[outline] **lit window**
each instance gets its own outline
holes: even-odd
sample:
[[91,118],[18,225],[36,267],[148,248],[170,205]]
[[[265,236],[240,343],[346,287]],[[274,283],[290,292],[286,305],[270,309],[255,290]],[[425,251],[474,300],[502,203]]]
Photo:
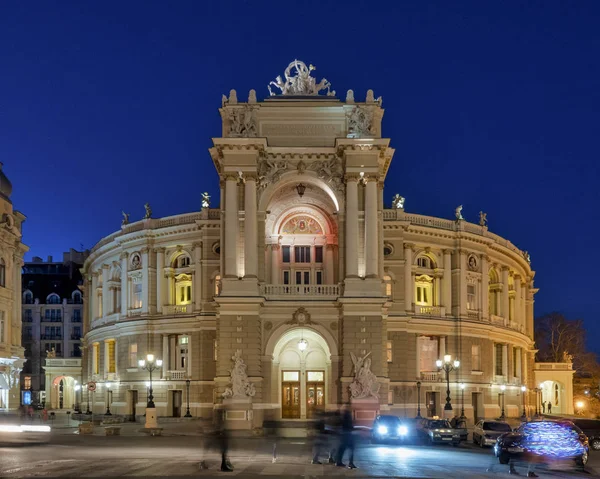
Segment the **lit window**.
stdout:
[[107,373],[116,373],[116,350],[115,352],[116,340],[107,340],[107,352],[108,358]]
[[215,296],[219,296],[220,295],[221,281],[221,277],[220,275],[216,275],[214,279],[214,294]]
[[425,256],[420,256],[422,257],[417,258],[417,265],[422,268],[431,269],[431,261],[429,257]]
[[132,300],[132,309],[138,309],[142,307],[142,285],[141,280],[137,280],[139,281],[133,283]]
[[393,405],[393,390],[391,387],[388,391],[388,405]]
[[96,375],[99,374],[99,368],[100,356],[99,343],[93,343],[92,348],[93,348],[92,355],[92,373]]
[[436,360],[439,358],[438,342],[438,338],[434,337],[420,336],[418,342],[418,346],[420,350],[420,371],[425,372],[437,372]]
[[478,345],[472,345],[471,365],[471,369],[474,371],[481,371],[481,365],[480,346]]
[[130,343],[129,346],[129,367],[132,368],[136,368],[138,365],[138,361],[137,357],[138,355],[138,350],[137,343]]
[[393,354],[392,345],[393,345],[392,341],[387,341],[386,344],[386,354],[387,362],[390,363],[391,363],[393,358]]
[[388,298],[392,298],[392,280],[391,276],[387,275],[384,275],[385,294]]
[[324,382],[324,372],[322,371],[308,371],[307,374],[307,382]]
[[24,389],[28,390],[31,389],[31,377],[27,376],[25,377],[24,378]]
[[216,339],[215,338],[213,345],[214,354],[213,358],[216,362],[218,358],[218,347],[217,349],[218,343]]
[[421,276],[416,278],[415,297],[415,304],[423,306],[433,306],[433,278],[426,275]]
[[476,301],[476,286],[474,285],[467,285],[467,309],[470,310],[477,310]]
[[288,382],[295,382],[299,381],[299,372],[297,371],[284,371],[283,374],[283,381]]
[[177,276],[175,280],[176,294],[176,304],[181,305],[190,304],[192,299],[191,297],[192,293],[192,279],[190,276],[183,274]]

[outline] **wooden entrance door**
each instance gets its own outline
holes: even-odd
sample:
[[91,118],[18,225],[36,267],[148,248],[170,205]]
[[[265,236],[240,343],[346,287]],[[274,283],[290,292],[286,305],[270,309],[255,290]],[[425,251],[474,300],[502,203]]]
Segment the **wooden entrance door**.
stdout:
[[307,403],[306,408],[307,418],[314,418],[317,412],[324,409],[325,403],[325,394],[324,371],[307,371],[306,376],[307,380],[306,389],[307,393],[306,398]]
[[300,371],[283,371],[282,388],[282,418],[293,419],[300,418],[301,414],[300,401]]

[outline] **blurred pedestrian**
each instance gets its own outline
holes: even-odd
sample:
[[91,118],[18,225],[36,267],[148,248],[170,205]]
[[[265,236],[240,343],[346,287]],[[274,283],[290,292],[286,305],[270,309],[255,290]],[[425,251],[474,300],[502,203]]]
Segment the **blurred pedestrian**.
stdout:
[[341,432],[341,423],[342,423],[340,411],[336,410],[334,413],[329,415],[328,419],[328,423],[326,426],[326,430],[328,434],[329,438],[328,445],[328,464],[336,464],[336,454],[337,450],[336,445],[340,442]]
[[325,418],[323,412],[317,412],[317,420],[313,424],[313,434],[312,457],[311,464],[322,464],[319,459],[321,452],[325,445]]
[[542,413],[545,414],[546,407],[546,403],[544,400],[542,403]]
[[547,405],[548,410],[548,414],[551,414],[552,412],[552,404],[550,400]]
[[358,468],[354,463],[354,451],[355,447],[354,428],[352,413],[348,404],[342,415],[341,434],[341,439],[337,454],[336,466],[341,467],[346,467],[346,466],[343,462],[343,456],[347,448],[349,451],[349,462],[347,468],[352,469]]
[[225,411],[218,410],[216,415],[217,419],[216,429],[217,439],[218,444],[221,455],[221,471],[225,472],[229,472],[233,471],[233,467],[230,462],[228,455],[229,445],[229,434],[225,424]]
[[44,422],[47,422],[48,420],[48,412],[45,406],[42,412],[42,418]]

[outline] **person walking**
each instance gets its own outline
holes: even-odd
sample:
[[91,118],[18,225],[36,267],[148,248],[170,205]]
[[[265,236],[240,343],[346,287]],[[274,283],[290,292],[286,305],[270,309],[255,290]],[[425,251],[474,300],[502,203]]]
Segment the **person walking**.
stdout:
[[544,400],[542,403],[542,413],[545,414],[546,407],[546,403]]
[[346,467],[346,466],[343,462],[343,457],[346,449],[349,449],[349,462],[347,468],[352,469],[356,469],[357,467],[354,463],[354,453],[355,447],[354,428],[352,415],[349,405],[345,408],[342,416],[341,439],[337,457],[336,466],[341,467]]
[[311,464],[322,464],[319,459],[322,450],[325,444],[325,419],[323,413],[319,412],[316,420],[313,424],[313,436],[312,457]]
[[548,414],[551,414],[552,412],[552,404],[550,400],[547,405],[548,410]]
[[228,455],[229,445],[229,434],[225,424],[225,411],[219,411],[217,414],[217,425],[216,429],[217,439],[221,455],[221,471],[226,472],[233,472],[233,467],[230,462]]

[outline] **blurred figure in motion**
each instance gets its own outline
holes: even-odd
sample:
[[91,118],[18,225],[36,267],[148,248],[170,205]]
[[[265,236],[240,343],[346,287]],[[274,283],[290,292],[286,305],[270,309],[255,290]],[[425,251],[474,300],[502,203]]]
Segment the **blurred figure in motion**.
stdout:
[[317,420],[313,424],[313,428],[314,426],[312,441],[313,439],[312,452],[312,457],[311,464],[322,464],[319,459],[322,449],[326,446],[325,427],[326,426],[325,419],[325,414],[322,412],[317,412]]
[[345,408],[342,414],[341,429],[341,438],[337,454],[336,466],[341,467],[346,467],[346,466],[343,462],[343,457],[346,449],[349,449],[349,462],[347,468],[352,469],[358,468],[354,463],[354,452],[355,446],[354,427],[352,415],[349,403]]
[[225,425],[225,418],[224,420],[225,411],[219,410],[215,410],[215,414],[213,424],[214,428],[205,435],[205,439],[203,443],[203,447],[202,458],[199,465],[200,469],[208,469],[208,465],[206,458],[210,449],[215,448],[220,452],[221,458],[221,471],[225,472],[229,472],[233,471],[233,467],[230,462],[228,455],[229,443],[229,435]]
[[328,464],[336,464],[336,453],[337,451],[336,446],[340,441],[342,418],[339,410],[337,410],[329,415],[327,419],[326,427],[326,431],[328,435]]

